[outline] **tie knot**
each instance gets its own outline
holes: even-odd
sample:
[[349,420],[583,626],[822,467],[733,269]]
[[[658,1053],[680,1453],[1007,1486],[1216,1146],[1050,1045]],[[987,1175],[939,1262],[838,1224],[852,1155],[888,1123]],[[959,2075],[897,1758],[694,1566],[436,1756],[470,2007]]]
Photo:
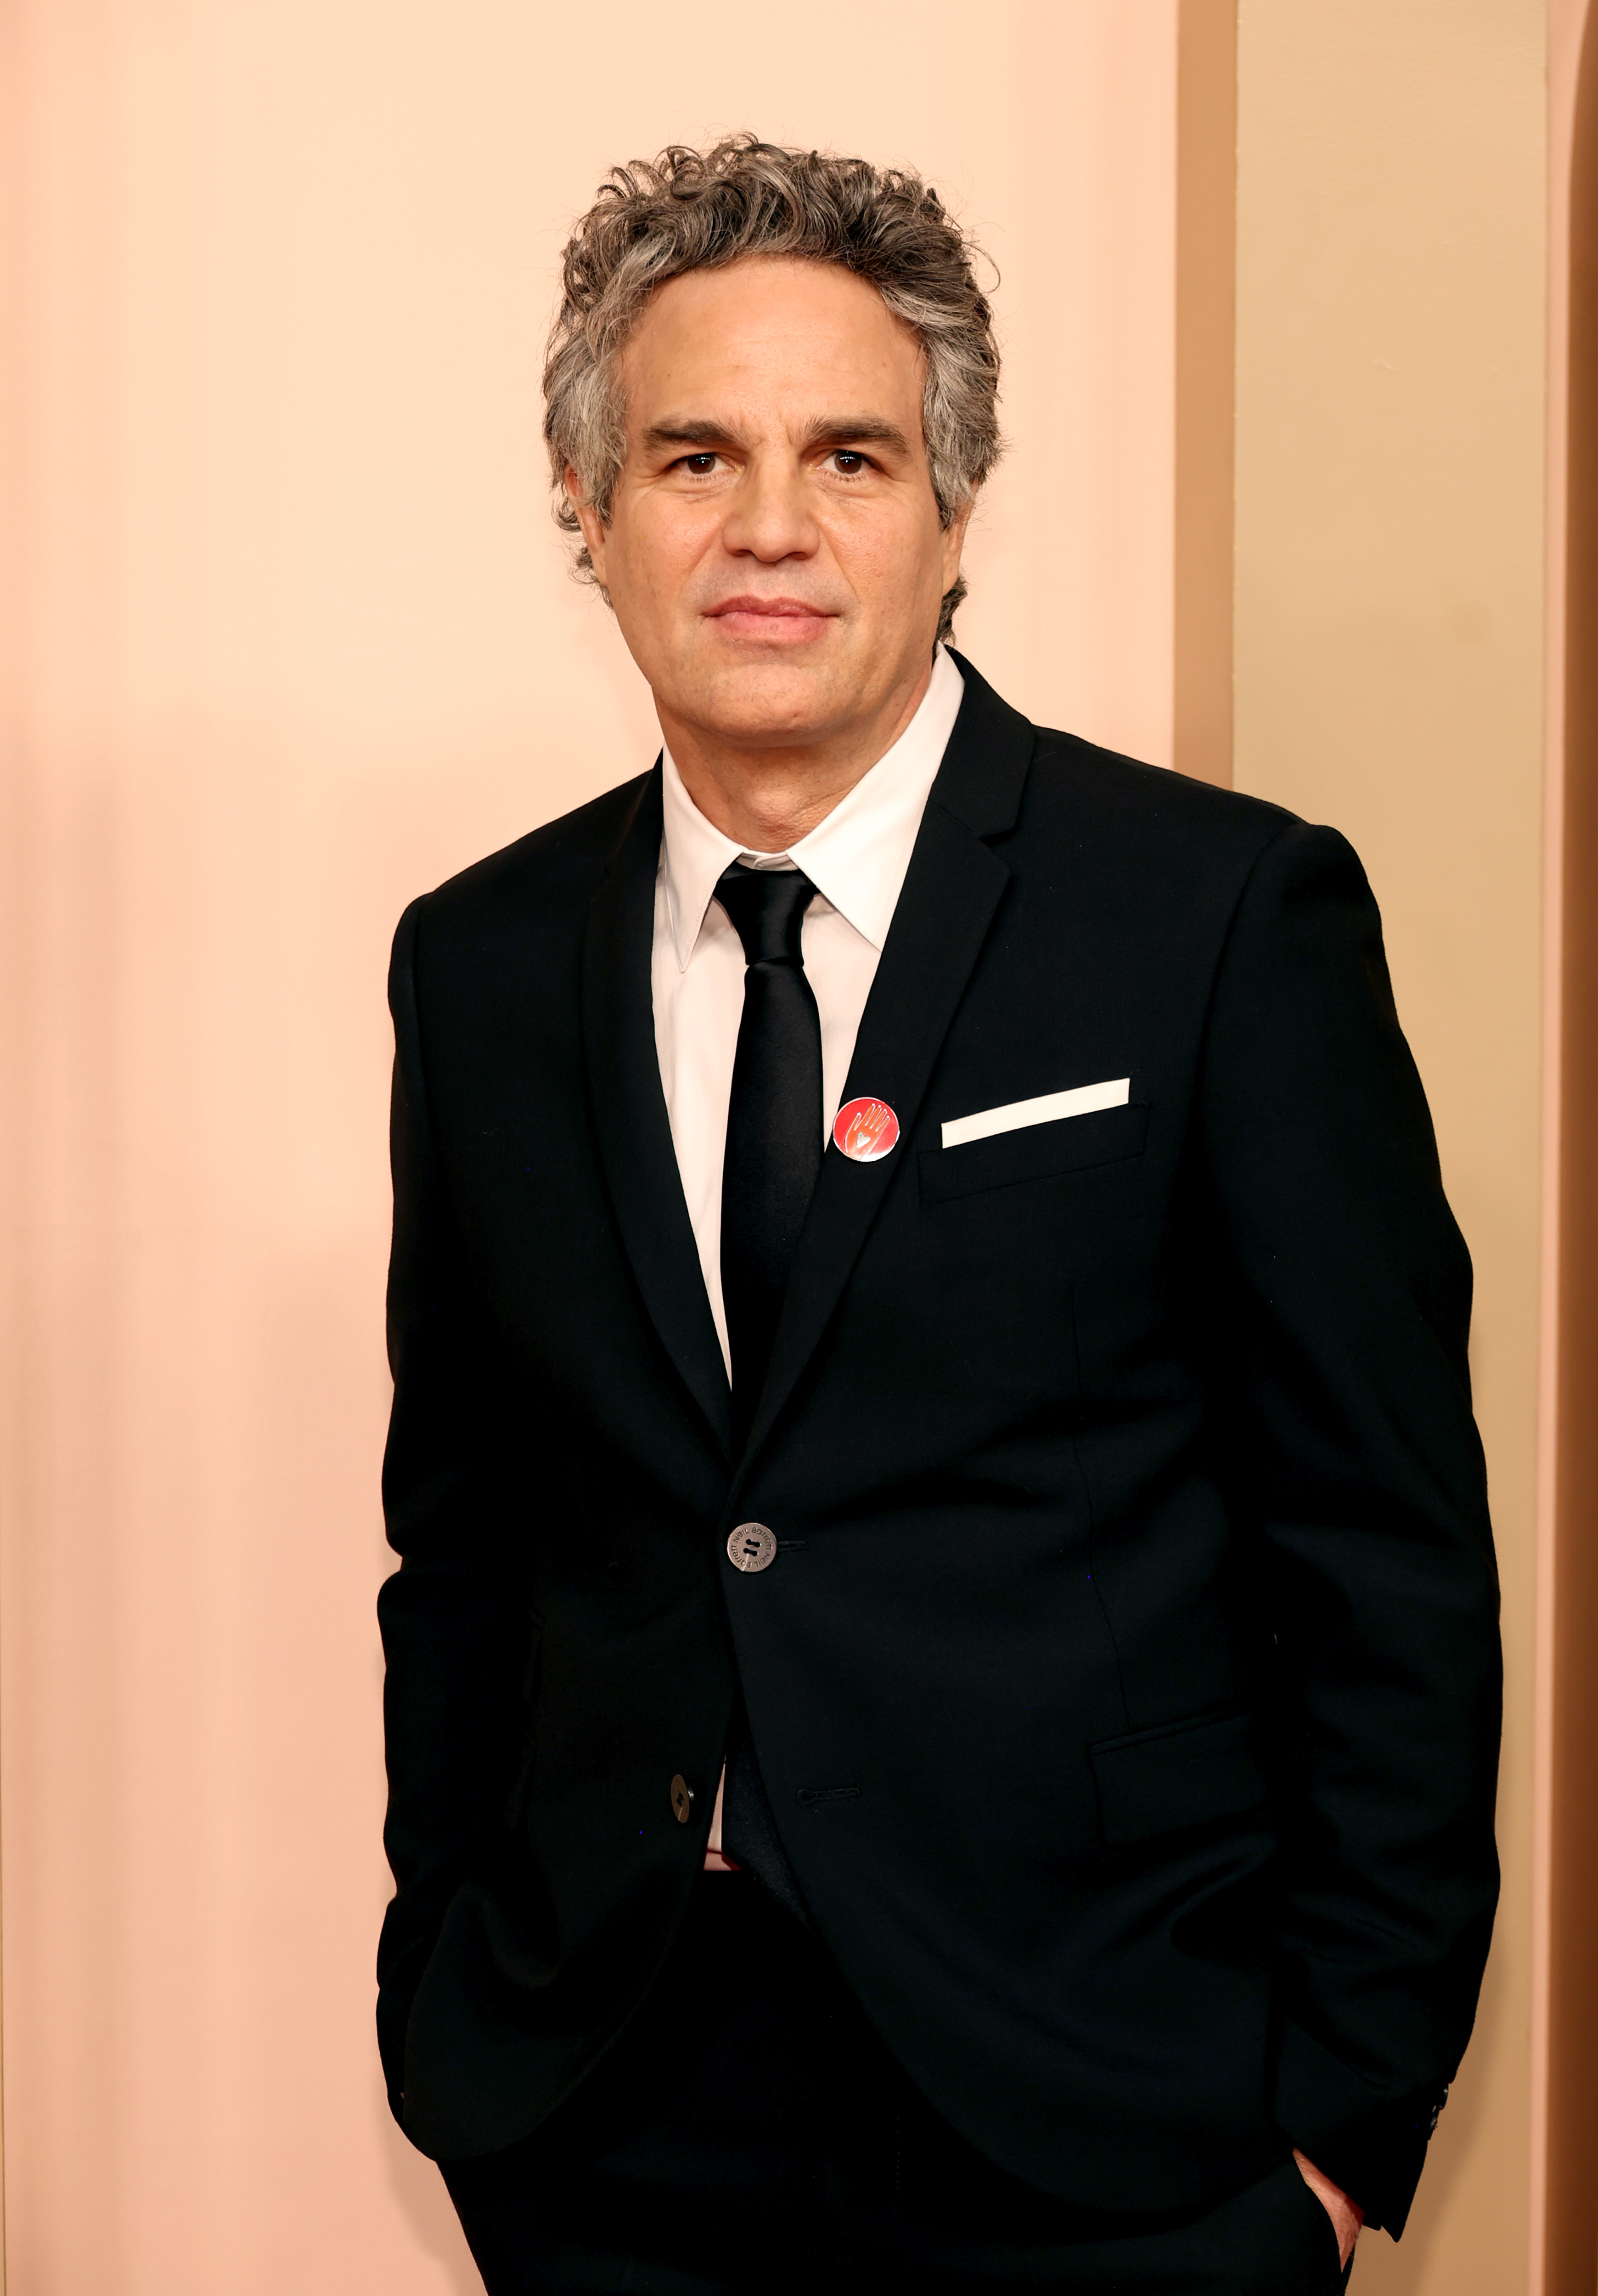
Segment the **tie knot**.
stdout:
[[716,894],[742,942],[747,964],[787,964],[802,968],[801,936],[803,915],[816,889],[799,869],[757,870],[735,862],[721,875]]

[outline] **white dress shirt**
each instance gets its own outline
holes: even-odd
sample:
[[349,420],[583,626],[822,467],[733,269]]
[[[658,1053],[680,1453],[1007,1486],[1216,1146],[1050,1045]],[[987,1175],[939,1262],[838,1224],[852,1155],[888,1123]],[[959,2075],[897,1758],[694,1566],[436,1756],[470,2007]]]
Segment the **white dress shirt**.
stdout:
[[657,1052],[676,1154],[712,1313],[730,1378],[730,1357],[719,1261],[722,1182],[728,1106],[744,993],[745,960],[738,935],[713,895],[717,880],[733,862],[766,869],[800,868],[816,888],[801,926],[804,964],[819,1013],[823,1058],[824,1145],[840,1100],[862,1017],[931,787],[960,708],[964,685],[951,658],[940,645],[926,693],[904,734],[814,831],[780,855],[751,853],[718,831],[692,803],[668,750],[664,752],[664,829],[654,915],[651,988]]

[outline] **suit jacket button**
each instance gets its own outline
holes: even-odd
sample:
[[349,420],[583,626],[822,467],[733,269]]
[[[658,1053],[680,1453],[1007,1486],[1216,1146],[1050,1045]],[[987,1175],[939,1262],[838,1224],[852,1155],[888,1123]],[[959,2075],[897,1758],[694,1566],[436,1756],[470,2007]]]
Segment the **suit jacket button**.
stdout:
[[669,1791],[672,1810],[679,1824],[686,1825],[691,1818],[692,1796],[682,1775],[676,1774],[671,1779]]
[[777,1554],[777,1540],[773,1531],[766,1525],[750,1521],[737,1526],[728,1538],[727,1554],[734,1567],[746,1573],[760,1572],[768,1568]]

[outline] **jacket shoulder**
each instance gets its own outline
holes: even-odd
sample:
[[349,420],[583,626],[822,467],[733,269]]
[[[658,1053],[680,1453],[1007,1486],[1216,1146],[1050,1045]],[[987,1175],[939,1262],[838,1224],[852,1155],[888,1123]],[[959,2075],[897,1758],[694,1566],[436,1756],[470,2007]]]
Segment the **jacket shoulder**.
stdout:
[[1112,752],[1068,733],[1038,727],[1025,808],[1035,816],[1029,826],[1072,824],[1078,836],[1098,833],[1135,841],[1151,857],[1165,846],[1252,859],[1286,829],[1302,825],[1291,812],[1272,802]]
[[476,975],[512,947],[528,951],[529,939],[547,950],[578,934],[585,913],[651,780],[647,773],[603,794],[467,867],[408,905],[395,932],[390,971],[390,998],[397,975],[414,963],[420,946],[430,951],[430,972],[442,960],[446,973]]
[[1256,892],[1266,900],[1282,873],[1296,881],[1307,861],[1323,870],[1334,858],[1338,875],[1350,869],[1364,882],[1356,858],[1335,832],[1311,827],[1280,806],[1116,754],[1067,734],[1039,728],[1013,828],[994,844],[1017,880],[1050,901],[1068,884],[1073,906],[1097,918],[1103,932],[1131,932],[1171,961],[1194,962],[1202,948],[1217,956],[1244,902]]
[[600,881],[651,779],[647,773],[606,792],[468,866],[411,904],[411,909],[424,914],[430,923],[467,919],[509,904],[520,907],[531,899],[545,908],[575,901],[585,906]]

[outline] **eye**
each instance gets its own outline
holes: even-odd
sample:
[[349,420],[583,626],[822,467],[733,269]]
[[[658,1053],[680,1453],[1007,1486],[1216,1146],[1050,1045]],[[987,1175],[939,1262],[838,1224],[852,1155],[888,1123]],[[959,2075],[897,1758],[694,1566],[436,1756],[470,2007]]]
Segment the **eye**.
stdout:
[[707,477],[712,474],[720,458],[713,450],[706,450],[680,458],[676,467],[695,477]]
[[832,451],[830,459],[838,473],[848,478],[858,476],[868,467],[867,459],[860,450],[839,448]]

